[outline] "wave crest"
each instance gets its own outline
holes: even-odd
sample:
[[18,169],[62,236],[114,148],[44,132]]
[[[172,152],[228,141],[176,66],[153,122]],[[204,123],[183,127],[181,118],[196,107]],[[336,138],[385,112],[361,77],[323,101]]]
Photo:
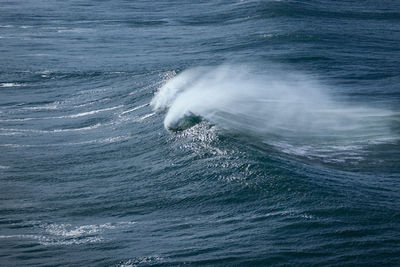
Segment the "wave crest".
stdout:
[[398,116],[391,111],[368,107],[354,106],[333,100],[326,92],[326,88],[306,75],[279,70],[262,70],[248,66],[225,65],[217,67],[206,67],[190,69],[181,73],[162,86],[151,101],[151,105],[154,110],[168,110],[163,124],[166,129],[176,131],[190,127],[204,119],[225,130],[260,136],[266,143],[275,144],[279,141],[283,141],[293,144],[313,144],[317,143],[349,145],[355,142],[372,143],[396,139],[396,135],[392,132],[390,123]]

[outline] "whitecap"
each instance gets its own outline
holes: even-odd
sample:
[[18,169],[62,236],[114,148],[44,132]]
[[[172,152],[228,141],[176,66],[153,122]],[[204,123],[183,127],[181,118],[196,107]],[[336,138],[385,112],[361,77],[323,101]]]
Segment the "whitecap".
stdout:
[[39,230],[40,233],[28,234],[0,235],[0,239],[31,239],[36,241],[45,246],[64,245],[75,245],[101,242],[105,240],[105,235],[109,232],[117,229],[130,227],[137,223],[132,221],[123,221],[119,222],[109,222],[101,224],[95,224],[75,225],[67,223],[39,223],[36,230]]
[[122,142],[130,139],[132,137],[127,135],[125,136],[119,136],[102,138],[77,142],[59,143],[47,144],[22,144],[10,143],[0,144],[0,147],[25,148],[35,148],[48,147],[69,146],[83,145],[94,144],[102,144],[113,143]]
[[165,259],[159,256],[146,256],[144,257],[140,257],[132,259],[122,262],[117,265],[120,267],[135,267],[139,265],[149,265],[159,263]]
[[28,107],[23,107],[24,110],[55,110],[59,108],[60,107],[60,103],[59,102],[56,102],[52,103],[43,105]]
[[83,131],[95,129],[97,128],[109,124],[104,124],[98,123],[96,124],[79,128],[68,128],[64,129],[44,130],[28,129],[8,128],[0,128],[0,131],[4,131],[6,132],[1,134],[5,135],[13,135],[25,133],[45,134],[50,133],[57,133],[70,132]]
[[73,29],[60,29],[56,31],[59,33],[85,33],[89,32],[94,31],[94,29],[82,28],[75,28]]
[[[0,122],[10,122],[37,120],[59,119],[63,119],[70,118],[74,119],[95,114],[102,112],[109,111],[121,108],[123,107],[123,105],[119,105],[119,106],[95,110],[87,111],[79,113],[68,115],[59,116],[43,117],[30,117],[22,118],[4,119],[0,119]],[[40,106],[34,107],[29,107],[23,109],[40,110],[53,110],[58,108],[58,107],[57,103],[53,105]]]
[[137,119],[137,121],[141,122],[142,121],[146,119],[155,115],[157,113],[154,112],[152,113],[150,113],[143,116]]
[[70,115],[55,117],[49,117],[52,118],[76,118],[91,115],[101,112],[113,110],[123,107],[123,105],[120,105],[118,106],[107,108],[95,110],[79,113]]
[[23,84],[17,83],[0,83],[0,87],[19,87],[23,86]]
[[140,105],[131,109],[125,111],[121,113],[120,114],[120,115],[124,115],[124,114],[132,112],[147,106],[149,105],[149,103],[145,103],[147,104]]

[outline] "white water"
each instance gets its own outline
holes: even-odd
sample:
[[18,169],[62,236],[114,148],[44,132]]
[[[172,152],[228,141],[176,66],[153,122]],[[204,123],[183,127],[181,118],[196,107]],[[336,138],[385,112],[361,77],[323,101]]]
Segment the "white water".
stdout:
[[399,117],[391,111],[368,107],[355,106],[335,101],[325,93],[327,88],[305,75],[276,70],[260,73],[255,67],[224,65],[219,67],[207,67],[190,69],[181,73],[167,82],[156,94],[151,103],[154,110],[168,110],[163,124],[166,129],[172,130],[185,128],[194,125],[182,123],[196,116],[200,117],[225,130],[253,135],[261,137],[264,142],[275,146],[290,145],[313,147],[317,143],[321,152],[321,145],[328,147],[348,147],[355,144],[373,144],[397,140],[397,136],[391,129],[391,122]]

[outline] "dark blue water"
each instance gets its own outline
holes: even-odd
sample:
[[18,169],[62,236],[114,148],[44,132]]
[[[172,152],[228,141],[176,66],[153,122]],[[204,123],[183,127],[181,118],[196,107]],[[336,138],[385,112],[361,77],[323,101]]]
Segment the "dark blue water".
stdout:
[[203,266],[284,266],[300,265],[345,266],[370,265],[397,266],[400,260],[400,2],[395,0],[369,1],[346,0],[276,1],[11,1],[1,0],[0,5],[0,266],[119,266],[176,265]]

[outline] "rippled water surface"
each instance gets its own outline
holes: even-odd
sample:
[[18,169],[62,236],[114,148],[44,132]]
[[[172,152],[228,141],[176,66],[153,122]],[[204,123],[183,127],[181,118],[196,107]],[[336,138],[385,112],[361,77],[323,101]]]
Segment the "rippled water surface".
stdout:
[[0,266],[7,266],[208,266],[311,266],[399,265],[400,257],[400,2],[392,0],[370,1],[287,0],[283,1],[15,1],[0,1]]

